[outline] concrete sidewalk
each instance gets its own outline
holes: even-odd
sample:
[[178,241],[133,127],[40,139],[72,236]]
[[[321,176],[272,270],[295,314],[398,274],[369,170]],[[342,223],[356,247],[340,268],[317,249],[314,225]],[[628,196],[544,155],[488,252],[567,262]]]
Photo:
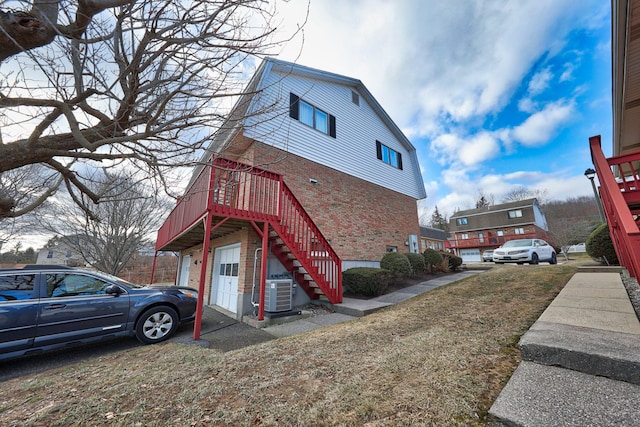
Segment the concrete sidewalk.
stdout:
[[519,342],[523,361],[490,409],[493,425],[528,426],[640,426],[640,324],[618,272],[577,272]]

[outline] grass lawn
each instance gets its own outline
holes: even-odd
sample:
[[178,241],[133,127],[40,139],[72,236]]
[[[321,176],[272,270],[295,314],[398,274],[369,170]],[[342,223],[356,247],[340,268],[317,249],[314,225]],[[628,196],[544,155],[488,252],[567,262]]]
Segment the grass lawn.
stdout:
[[306,334],[281,339],[227,353],[179,344],[169,344],[141,347],[62,368],[4,382],[0,388],[0,426],[351,426],[482,425],[487,411],[520,361],[517,342],[572,276],[580,262],[574,260],[562,265],[516,266],[498,266],[474,277],[437,289],[375,314]]

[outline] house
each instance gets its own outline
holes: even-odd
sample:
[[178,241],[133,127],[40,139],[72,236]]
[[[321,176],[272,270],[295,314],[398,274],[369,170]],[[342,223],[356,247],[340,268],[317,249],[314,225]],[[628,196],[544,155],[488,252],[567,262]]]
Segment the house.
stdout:
[[36,264],[53,265],[65,265],[75,267],[84,266],[85,262],[80,253],[79,253],[70,246],[62,242],[56,244],[39,250],[36,259]]
[[445,251],[445,242],[447,239],[445,231],[440,229],[430,227],[422,226],[420,228],[420,252],[424,252],[427,248],[434,249],[440,251]]
[[185,192],[158,232],[156,251],[180,251],[177,283],[200,289],[201,303],[211,305],[235,318],[256,312],[261,321],[265,313],[285,311],[314,299],[325,298],[334,304],[342,301],[342,270],[357,266],[377,266],[385,251],[418,252],[419,231],[417,201],[426,197],[415,148],[390,118],[360,80],[269,58],[260,65],[221,131],[208,149]]
[[539,206],[537,199],[532,198],[524,200],[456,212],[450,218],[450,244],[455,253],[462,258],[464,262],[481,262],[481,251],[494,249],[509,240],[528,238],[540,238],[552,243],[548,231],[547,221]]
[[613,244],[621,264],[627,269],[632,277],[640,279],[640,229],[638,225],[640,214],[640,97],[638,90],[640,86],[640,39],[637,35],[640,18],[640,0],[612,0],[612,84],[613,126],[612,157],[605,159],[601,144],[600,136],[591,137],[589,141],[592,159],[599,182],[599,194]]

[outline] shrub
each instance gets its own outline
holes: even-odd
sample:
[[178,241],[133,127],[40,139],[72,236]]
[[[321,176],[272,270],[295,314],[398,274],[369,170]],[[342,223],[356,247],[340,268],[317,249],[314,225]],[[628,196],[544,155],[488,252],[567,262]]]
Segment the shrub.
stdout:
[[609,264],[618,264],[618,259],[609,232],[608,225],[604,222],[594,230],[589,236],[586,241],[586,251],[588,255],[595,259],[601,260],[605,257]]
[[442,253],[443,258],[447,260],[448,261],[448,265],[449,271],[456,271],[462,264],[463,263],[462,258],[454,254],[448,253]]
[[440,265],[443,261],[442,254],[434,249],[429,248],[424,251],[423,255],[425,262],[428,267],[430,272],[433,273],[434,271],[434,267]]
[[407,253],[405,255],[409,261],[411,266],[413,275],[418,274],[424,272],[426,265],[425,260],[423,255],[415,253]]
[[381,268],[361,267],[357,267],[343,271],[343,286],[346,291],[353,294],[367,296],[380,296],[387,290],[390,277],[389,271]]
[[402,279],[406,278],[411,277],[412,273],[411,265],[408,259],[405,255],[399,253],[393,252],[387,252],[382,258],[380,262],[380,266],[381,268],[389,271],[393,279]]

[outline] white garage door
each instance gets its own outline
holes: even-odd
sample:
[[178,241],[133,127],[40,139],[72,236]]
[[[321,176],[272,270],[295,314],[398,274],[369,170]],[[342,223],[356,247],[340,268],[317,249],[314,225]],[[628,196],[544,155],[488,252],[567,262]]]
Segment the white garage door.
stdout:
[[460,255],[463,261],[463,263],[480,262],[481,262],[481,254],[479,249],[461,249],[460,251]]
[[238,278],[240,254],[240,245],[220,248],[216,249],[212,281],[213,283],[213,290],[210,300],[210,304],[216,305],[234,313],[237,313],[238,285]]

